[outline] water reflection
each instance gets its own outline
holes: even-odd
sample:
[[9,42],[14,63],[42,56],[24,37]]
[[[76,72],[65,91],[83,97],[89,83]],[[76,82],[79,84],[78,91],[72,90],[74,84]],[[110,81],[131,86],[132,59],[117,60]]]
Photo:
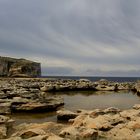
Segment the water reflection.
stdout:
[[37,123],[49,121],[54,121],[55,123],[57,119],[56,118],[56,112],[49,112],[45,113],[15,113],[9,116],[13,119],[16,120],[15,124],[18,124],[26,122],[27,123]]
[[131,91],[126,90],[120,91],[93,91],[89,90],[91,91],[73,91],[59,92],[54,92],[53,95],[59,95],[64,96],[62,95],[66,96],[64,95],[69,96],[73,96],[80,95],[85,96],[100,95],[114,94],[114,93],[118,94],[117,93],[123,94],[121,93],[125,94],[126,93],[127,94]]
[[[89,109],[87,110],[98,108],[104,109],[108,107],[116,107],[122,109],[126,109],[133,108],[131,107],[135,104],[140,104],[140,94],[129,91],[120,91],[116,92],[112,91],[75,91],[71,92],[66,92],[48,93],[51,95],[59,95],[63,97],[64,99],[65,104],[64,107],[65,108],[69,110],[75,111],[78,109]],[[29,114],[23,113],[21,114],[17,113],[12,115],[12,118],[15,119],[17,124],[25,122],[30,123],[34,123],[50,121],[57,121],[56,116],[56,112],[51,112],[47,113]]]
[[104,109],[108,107],[116,107],[122,109],[126,109],[130,108],[135,104],[136,104],[140,103],[140,98],[137,97],[139,96],[134,96],[134,93],[130,91],[121,91],[117,92],[111,91],[92,91],[86,92],[88,91],[85,91],[81,92],[69,92],[61,93],[61,96],[63,96],[66,104],[65,103],[65,108],[68,109],[74,110],[74,111],[80,108],[83,109],[91,109],[100,108]]

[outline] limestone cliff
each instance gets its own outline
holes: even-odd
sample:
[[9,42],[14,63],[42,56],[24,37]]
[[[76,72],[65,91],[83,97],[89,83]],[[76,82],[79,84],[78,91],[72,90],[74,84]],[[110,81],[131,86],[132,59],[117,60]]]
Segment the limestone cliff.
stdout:
[[0,57],[0,76],[7,77],[7,76],[10,77],[37,77],[41,76],[41,67],[40,63],[37,63],[29,60],[23,59],[19,59],[7,57]]

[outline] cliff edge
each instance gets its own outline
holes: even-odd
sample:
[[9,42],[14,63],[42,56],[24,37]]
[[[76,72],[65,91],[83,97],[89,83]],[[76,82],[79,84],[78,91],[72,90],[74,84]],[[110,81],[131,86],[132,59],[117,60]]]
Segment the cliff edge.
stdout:
[[39,63],[24,59],[19,59],[7,57],[1,57],[0,55],[0,76],[3,77],[37,77],[41,76],[41,64]]

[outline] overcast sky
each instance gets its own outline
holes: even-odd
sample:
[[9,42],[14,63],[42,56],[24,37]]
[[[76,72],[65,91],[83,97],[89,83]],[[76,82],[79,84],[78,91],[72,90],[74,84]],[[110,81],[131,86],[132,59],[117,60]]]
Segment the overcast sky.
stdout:
[[93,76],[140,76],[140,0],[0,0],[0,55],[20,58],[24,58],[39,62],[41,62],[43,75],[70,75]]

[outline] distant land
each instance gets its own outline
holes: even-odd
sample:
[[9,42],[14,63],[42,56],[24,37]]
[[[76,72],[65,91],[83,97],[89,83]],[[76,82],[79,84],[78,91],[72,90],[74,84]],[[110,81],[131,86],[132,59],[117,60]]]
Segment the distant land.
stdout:
[[0,76],[3,77],[40,77],[41,75],[41,64],[39,63],[24,59],[19,59],[7,57],[4,57],[0,56]]

